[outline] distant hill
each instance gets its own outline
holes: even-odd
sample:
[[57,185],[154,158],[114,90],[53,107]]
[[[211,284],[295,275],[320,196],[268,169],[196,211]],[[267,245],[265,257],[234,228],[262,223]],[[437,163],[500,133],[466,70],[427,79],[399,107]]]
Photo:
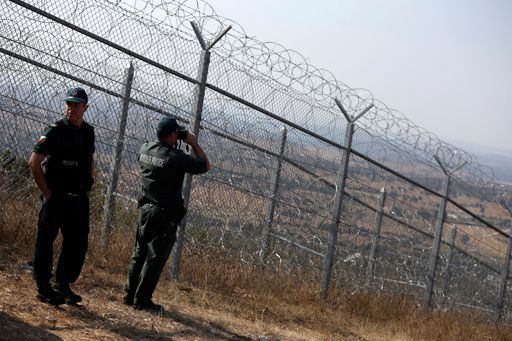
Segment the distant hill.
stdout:
[[488,167],[492,169],[497,179],[506,183],[512,184],[512,150],[508,150],[503,148],[494,148],[471,143],[455,142],[451,142],[456,146],[460,146],[460,148],[474,155],[480,164]]

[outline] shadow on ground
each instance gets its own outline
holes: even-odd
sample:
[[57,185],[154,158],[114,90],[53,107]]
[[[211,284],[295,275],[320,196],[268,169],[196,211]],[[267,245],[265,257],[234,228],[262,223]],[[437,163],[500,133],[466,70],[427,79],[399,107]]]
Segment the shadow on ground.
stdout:
[[61,338],[45,329],[40,327],[36,327],[26,323],[4,312],[0,312],[0,339],[3,340],[52,340],[50,341],[62,340]]
[[[175,322],[185,327],[174,332],[164,331],[149,330],[135,326],[131,324],[113,320],[100,316],[95,312],[82,305],[69,306],[69,312],[76,318],[88,325],[97,327],[104,330],[107,330],[122,337],[130,339],[174,339],[180,337],[192,337],[221,340],[228,340],[233,341],[237,340],[244,341],[253,339],[235,333],[218,324],[198,320],[183,313],[175,311],[163,311],[159,313],[152,314],[156,318],[167,319],[171,322]],[[55,327],[54,330],[70,330],[83,328],[83,323],[79,326],[75,326]],[[150,314],[145,312],[141,312],[141,314]]]

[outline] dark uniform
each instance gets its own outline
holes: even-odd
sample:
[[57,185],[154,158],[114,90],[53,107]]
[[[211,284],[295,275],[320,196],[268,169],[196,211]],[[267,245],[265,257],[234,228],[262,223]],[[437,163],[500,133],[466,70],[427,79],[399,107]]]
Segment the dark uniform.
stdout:
[[139,202],[139,224],[136,236],[136,243],[129,267],[124,299],[125,303],[143,307],[151,302],[152,296],[164,266],[171,252],[175,239],[177,227],[186,211],[183,205],[182,188],[185,173],[198,174],[204,173],[208,170],[206,161],[198,158],[191,157],[180,150],[160,141],[143,143],[139,153],[139,160],[142,179],[142,197]]
[[33,264],[33,274],[39,288],[49,284],[53,261],[53,243],[60,229],[63,239],[61,251],[55,273],[56,282],[65,285],[76,281],[82,269],[88,245],[89,221],[89,200],[87,194],[91,189],[93,182],[91,174],[95,137],[94,128],[86,122],[82,123],[79,129],[65,118],[58,121],[47,128],[32,151],[46,156],[43,166],[45,174],[45,179],[52,193],[50,199],[43,203],[39,214],[38,227]]

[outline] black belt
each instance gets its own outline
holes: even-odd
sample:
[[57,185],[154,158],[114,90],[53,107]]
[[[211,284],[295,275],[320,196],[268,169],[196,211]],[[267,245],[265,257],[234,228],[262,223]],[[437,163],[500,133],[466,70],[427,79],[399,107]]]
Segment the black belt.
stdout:
[[166,211],[175,216],[178,220],[179,221],[183,218],[187,211],[187,209],[182,205],[184,204],[169,206],[163,206],[159,204],[158,204],[144,196],[143,196],[139,199],[138,203],[139,207],[141,207],[146,204],[151,204],[155,206],[164,211]]
[[164,210],[167,210],[174,209],[175,206],[168,206],[170,205],[164,206],[151,200],[144,196],[142,196],[138,201],[139,207],[140,207],[146,204],[151,204],[160,208]]

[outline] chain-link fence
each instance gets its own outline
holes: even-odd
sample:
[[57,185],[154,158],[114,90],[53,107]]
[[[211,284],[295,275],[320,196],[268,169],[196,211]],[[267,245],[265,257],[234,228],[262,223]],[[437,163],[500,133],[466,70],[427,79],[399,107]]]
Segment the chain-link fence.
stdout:
[[81,83],[91,97],[86,119],[95,127],[97,140],[95,202],[104,212],[101,220],[93,223],[106,239],[110,230],[134,226],[134,213],[139,187],[137,152],[142,141],[154,139],[154,127],[162,115],[175,117],[195,130],[214,167],[207,175],[187,180],[183,193],[190,210],[181,227],[173,258],[171,274],[178,277],[182,249],[221,248],[243,262],[266,265],[267,271],[298,271],[309,275],[304,279],[321,285],[324,300],[332,286],[410,295],[427,305],[477,309],[509,320],[512,316],[512,297],[509,270],[512,241],[510,237],[512,188],[497,181],[490,170],[481,166],[473,156],[442,141],[407,120],[405,116],[373,98],[368,90],[351,88],[337,80],[332,74],[308,64],[301,55],[276,44],[264,44],[246,35],[238,24],[217,16],[212,8],[203,1],[110,0],[81,2],[0,0],[0,169],[2,201],[14,198],[30,200],[36,196],[25,162],[42,129],[62,116],[62,101],[64,89]]

